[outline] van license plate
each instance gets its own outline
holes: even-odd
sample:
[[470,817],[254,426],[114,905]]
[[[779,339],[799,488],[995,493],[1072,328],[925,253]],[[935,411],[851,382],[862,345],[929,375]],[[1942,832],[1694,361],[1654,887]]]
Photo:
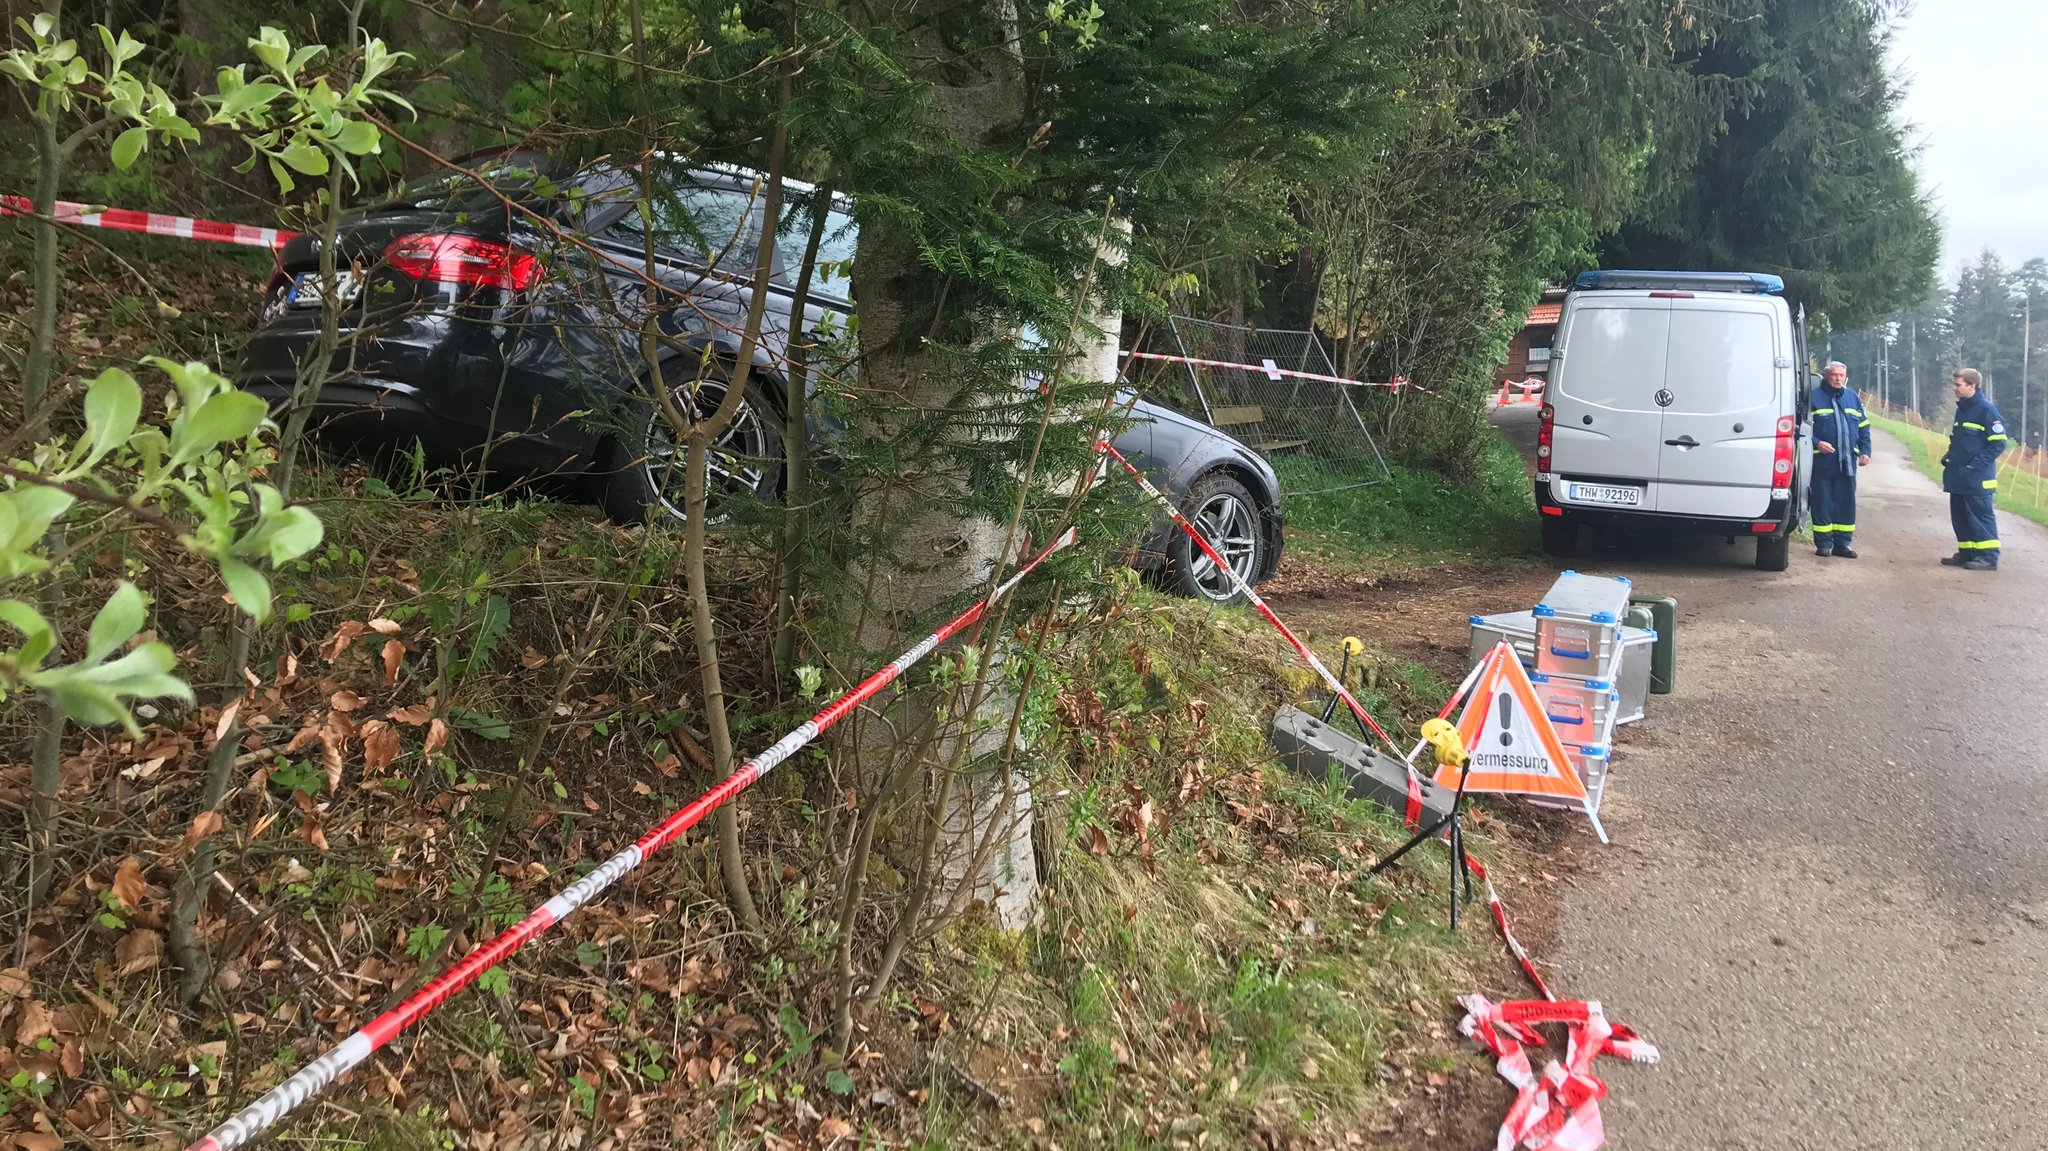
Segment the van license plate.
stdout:
[[1641,488],[1625,486],[1580,484],[1575,483],[1568,485],[1569,498],[1574,502],[1629,506],[1635,506],[1640,503],[1642,492]]

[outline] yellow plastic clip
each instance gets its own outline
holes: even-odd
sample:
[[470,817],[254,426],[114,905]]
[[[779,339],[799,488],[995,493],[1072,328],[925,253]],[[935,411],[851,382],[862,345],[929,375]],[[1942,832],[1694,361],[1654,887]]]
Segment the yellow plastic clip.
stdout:
[[1465,767],[1469,757],[1460,733],[1456,726],[1443,718],[1434,718],[1425,722],[1421,729],[1422,738],[1434,748],[1437,762],[1441,765],[1461,769]]
[[1347,636],[1341,641],[1340,648],[1344,654],[1356,658],[1364,652],[1364,645],[1357,637]]

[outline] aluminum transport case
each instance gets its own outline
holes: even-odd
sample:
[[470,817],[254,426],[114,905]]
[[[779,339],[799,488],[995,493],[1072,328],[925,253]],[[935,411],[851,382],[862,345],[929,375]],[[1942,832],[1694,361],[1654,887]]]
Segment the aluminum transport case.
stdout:
[[1547,674],[1561,674],[1597,680],[1613,670],[1619,650],[1620,635],[1633,586],[1625,577],[1596,577],[1565,570],[1533,611],[1536,628],[1536,671]]

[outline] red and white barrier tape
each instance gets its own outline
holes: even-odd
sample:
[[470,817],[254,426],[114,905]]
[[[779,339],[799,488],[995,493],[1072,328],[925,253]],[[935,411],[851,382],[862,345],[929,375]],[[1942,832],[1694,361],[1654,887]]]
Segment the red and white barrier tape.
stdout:
[[[1302,658],[1347,706],[1358,720],[1376,736],[1398,757],[1399,749],[1338,679],[1315,654],[1278,616],[1248,582],[1231,567],[1212,544],[1134,464],[1105,439],[1097,442],[1097,450],[1116,459],[1145,493],[1168,512],[1174,522],[1230,582],[1234,590],[1241,595],[1276,628]],[[1410,765],[1407,771],[1408,789],[1406,821],[1410,827],[1419,826],[1422,813],[1422,794],[1420,778]]]
[[[1496,1151],[1512,1151],[1517,1147],[1550,1151],[1595,1151],[1606,1142],[1598,1101],[1608,1093],[1607,1084],[1590,1073],[1596,1056],[1606,1055],[1652,1065],[1660,1060],[1659,1051],[1624,1025],[1608,1023],[1599,1001],[1513,1001],[1496,1004],[1475,993],[1459,999],[1467,1012],[1459,1030],[1496,1056],[1499,1072],[1519,1092],[1497,1135]],[[1547,1023],[1564,1024],[1569,1036],[1564,1064],[1552,1060],[1540,1076],[1534,1072],[1525,1045],[1542,1047],[1545,1042],[1534,1026]]]
[[1128,358],[1244,371],[1264,375],[1273,380],[1292,378],[1354,387],[1385,388],[1397,393],[1407,389],[1434,395],[1431,390],[1417,385],[1401,376],[1384,383],[1357,380],[1345,377],[1280,368],[1272,361],[1256,364],[1206,359],[1188,356],[1130,351],[1118,353]]
[[[268,248],[279,247],[299,233],[290,230],[242,225],[141,211],[103,208],[78,202],[55,201],[50,218],[53,222],[75,226],[94,227],[151,235]],[[0,216],[39,216],[32,199],[14,195],[0,195]]]
[[253,1139],[487,971],[497,966],[531,939],[559,923],[733,797],[794,755],[948,640],[984,617],[990,607],[1008,594],[1052,554],[1072,544],[1076,534],[1070,528],[981,601],[953,619],[739,768],[734,773],[562,892],[535,909],[513,927],[484,944],[394,1008],[382,1014],[189,1147],[186,1151],[229,1151]]

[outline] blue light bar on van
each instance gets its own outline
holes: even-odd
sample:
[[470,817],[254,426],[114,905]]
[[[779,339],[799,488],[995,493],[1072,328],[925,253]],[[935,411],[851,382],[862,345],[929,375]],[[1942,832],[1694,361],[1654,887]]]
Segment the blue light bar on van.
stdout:
[[1781,295],[1785,283],[1780,276],[1760,273],[1638,270],[1596,270],[1579,273],[1574,282],[1574,289],[1582,290],[1722,291]]

